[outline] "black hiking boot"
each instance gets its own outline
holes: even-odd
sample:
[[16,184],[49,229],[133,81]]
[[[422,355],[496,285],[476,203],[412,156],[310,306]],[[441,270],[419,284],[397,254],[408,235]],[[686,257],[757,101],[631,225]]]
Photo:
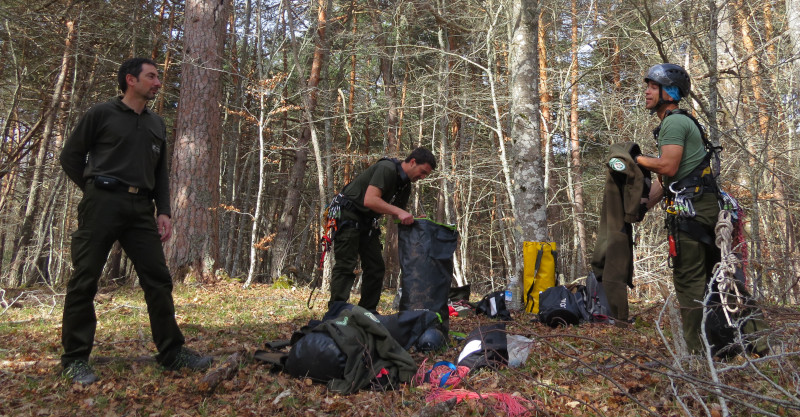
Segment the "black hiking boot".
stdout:
[[75,383],[79,383],[84,386],[90,385],[98,380],[98,377],[96,376],[88,362],[84,360],[76,360],[66,365],[62,373],[63,375],[69,378]]
[[185,368],[194,371],[202,371],[208,369],[213,362],[213,356],[204,356],[194,351],[184,347],[182,347],[175,360],[172,364],[164,366],[169,370],[173,370],[176,371]]

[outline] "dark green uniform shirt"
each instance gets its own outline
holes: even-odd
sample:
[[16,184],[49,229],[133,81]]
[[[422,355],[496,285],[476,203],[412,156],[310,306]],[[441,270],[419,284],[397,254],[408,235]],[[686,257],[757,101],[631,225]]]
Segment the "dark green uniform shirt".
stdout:
[[121,96],[107,102],[94,106],[83,116],[72,133],[64,144],[60,157],[61,164],[68,177],[83,189],[88,179],[98,175],[115,178],[127,185],[150,190],[155,201],[158,214],[171,215],[169,196],[169,184],[166,146],[166,127],[162,118],[146,108],[139,115],[121,101]]
[[[382,200],[390,204],[405,210],[410,193],[411,188],[408,181],[401,181],[398,170],[402,170],[392,160],[381,160],[368,168],[360,174],[350,183],[343,189],[342,194],[346,196],[355,206],[357,214],[364,218],[378,218],[380,214],[366,208],[363,204],[366,191],[370,184],[382,190]],[[343,210],[342,214],[354,220],[357,218],[348,216],[349,211]]]

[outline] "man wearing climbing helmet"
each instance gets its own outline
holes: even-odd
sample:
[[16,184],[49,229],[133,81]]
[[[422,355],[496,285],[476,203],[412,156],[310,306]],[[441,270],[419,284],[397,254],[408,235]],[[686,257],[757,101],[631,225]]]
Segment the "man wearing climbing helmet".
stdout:
[[639,155],[634,158],[638,165],[659,175],[659,184],[654,184],[650,196],[649,206],[654,206],[662,197],[666,199],[666,211],[670,258],[673,271],[673,280],[682,318],[683,333],[689,352],[696,354],[704,351],[700,335],[703,314],[702,303],[707,283],[713,274],[712,269],[721,257],[714,243],[714,229],[720,208],[717,199],[718,191],[715,178],[711,168],[712,150],[699,123],[691,114],[678,108],[678,103],[690,94],[691,80],[686,70],[678,65],[666,63],[652,66],[645,76],[645,107],[658,117],[661,123],[654,131],[659,153],[657,157]]

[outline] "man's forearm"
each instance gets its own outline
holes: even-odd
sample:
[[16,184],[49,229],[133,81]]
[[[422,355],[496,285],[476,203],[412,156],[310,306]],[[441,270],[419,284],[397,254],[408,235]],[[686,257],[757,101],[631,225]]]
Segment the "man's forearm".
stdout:
[[366,195],[364,201],[364,206],[370,210],[380,214],[385,214],[389,215],[398,216],[405,212],[405,211],[398,207],[390,204],[386,202],[380,198],[376,198]]
[[78,156],[64,152],[62,152],[59,159],[62,167],[65,173],[79,188],[84,189],[86,180],[83,177],[83,173],[85,169],[85,154],[82,158]]

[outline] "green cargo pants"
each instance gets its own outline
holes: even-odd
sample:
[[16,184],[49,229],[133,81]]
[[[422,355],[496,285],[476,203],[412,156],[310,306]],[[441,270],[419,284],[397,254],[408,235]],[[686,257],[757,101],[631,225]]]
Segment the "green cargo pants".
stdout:
[[385,266],[382,256],[382,245],[380,239],[380,229],[358,228],[348,225],[339,229],[334,238],[334,253],[335,263],[332,271],[331,286],[331,296],[329,305],[335,301],[348,301],[355,279],[355,271],[360,256],[362,272],[361,297],[358,305],[370,311],[376,310],[379,302],[382,289],[385,270]]
[[[692,238],[689,234],[681,231],[676,236],[677,255],[673,260],[673,281],[681,314],[683,335],[690,353],[695,354],[703,352],[703,345],[700,336],[703,313],[703,302],[707,285],[713,274],[713,268],[720,259],[719,249],[714,245],[709,246]],[[715,235],[714,230],[719,212],[719,207],[716,195],[712,193],[705,193],[693,201],[694,208],[696,212],[694,227],[702,227],[711,236],[712,242]]]
[[146,300],[153,340],[158,350],[157,361],[162,364],[171,364],[185,341],[176,321],[172,292],[173,284],[167,266],[154,215],[154,202],[146,195],[131,194],[123,190],[115,191],[98,189],[91,182],[86,185],[83,197],[78,206],[78,230],[73,233],[71,250],[74,272],[68,284],[63,314],[62,343],[64,350],[61,361],[64,366],[75,360],[87,360],[92,350],[97,321],[93,301],[98,288],[98,282],[112,244],[118,240],[135,267]]

